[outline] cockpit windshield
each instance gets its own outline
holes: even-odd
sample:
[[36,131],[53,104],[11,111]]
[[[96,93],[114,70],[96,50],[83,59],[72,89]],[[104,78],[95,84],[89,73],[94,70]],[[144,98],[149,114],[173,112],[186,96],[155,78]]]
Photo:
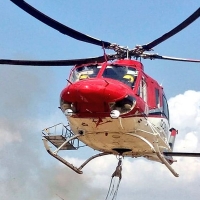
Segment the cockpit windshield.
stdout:
[[[132,88],[133,88],[138,75],[138,71],[133,67],[120,65],[108,65],[104,70],[102,76],[100,77],[104,78],[108,78],[120,81],[129,86]],[[89,65],[78,67],[74,69],[73,70],[70,77],[70,82],[72,82],[72,83],[77,81],[86,79],[91,78],[96,78],[102,66],[97,64],[92,64],[94,65]]]
[[116,65],[109,65],[111,66],[107,66],[103,73],[103,77],[105,78],[109,78],[117,80],[122,82],[126,84],[132,88],[133,87],[134,87],[135,82],[138,75],[138,71],[133,67],[128,66]]
[[94,78],[96,77],[98,73],[101,68],[101,66],[97,65],[90,65],[86,66],[82,66],[74,69],[71,75],[70,80],[72,82],[76,82],[76,81],[85,79],[90,78]]

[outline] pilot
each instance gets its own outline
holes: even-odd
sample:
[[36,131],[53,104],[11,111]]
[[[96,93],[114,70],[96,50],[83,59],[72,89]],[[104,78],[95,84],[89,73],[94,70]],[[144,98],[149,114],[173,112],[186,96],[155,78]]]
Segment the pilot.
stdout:
[[127,82],[125,82],[128,86],[133,87],[134,81],[135,79],[133,75],[127,74],[123,76],[123,79]]
[[79,80],[83,80],[89,78],[88,74],[81,74],[79,78]]

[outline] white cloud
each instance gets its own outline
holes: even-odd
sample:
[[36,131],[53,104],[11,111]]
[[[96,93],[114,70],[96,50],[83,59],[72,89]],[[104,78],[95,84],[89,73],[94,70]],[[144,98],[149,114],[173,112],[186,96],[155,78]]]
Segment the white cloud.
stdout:
[[197,150],[198,145],[199,141],[198,140],[198,136],[196,132],[188,132],[190,133],[186,133],[184,138],[179,140],[177,140],[179,141],[175,143],[176,145],[176,151],[192,152],[195,152],[193,151]]
[[16,142],[21,142],[22,140],[21,136],[19,132],[12,133],[1,128],[0,131],[0,148],[2,148],[6,146],[8,142],[9,143]]
[[184,133],[180,132],[180,135],[184,135],[185,131],[192,130],[200,130],[200,92],[189,90],[190,91],[186,91],[184,94],[180,94],[175,97],[169,99],[168,104],[169,102],[170,118],[172,127],[173,126],[177,129],[184,132]]
[[0,149],[4,147],[6,147],[6,146],[8,143],[19,142],[22,140],[21,135],[19,132],[20,131],[14,131],[7,129],[9,128],[4,126],[5,124],[0,121]]
[[[38,144],[38,138],[42,129],[59,122],[65,122],[65,118],[59,110],[45,119],[36,119],[26,120],[26,124],[15,124],[11,128],[12,122],[6,125],[5,120],[1,129],[6,135],[5,139],[1,134],[1,139],[11,148],[7,150],[5,145],[1,166],[1,175],[3,182],[0,181],[1,191],[5,198],[9,187],[13,191],[21,185],[23,181],[27,182],[28,186],[23,188],[25,198],[31,193],[33,198],[54,200],[57,199],[56,193],[65,199],[71,199],[76,200],[80,199],[87,200],[96,200],[105,199],[111,177],[117,165],[118,161],[115,156],[105,156],[94,159],[83,168],[84,175],[76,175],[73,171],[49,156],[45,151],[42,142]],[[124,158],[122,168],[122,179],[118,194],[118,199],[129,200],[133,198],[139,200],[145,199],[154,200],[162,199],[166,200],[177,199],[185,200],[191,197],[195,200],[199,199],[199,180],[200,158],[177,158],[178,162],[171,166],[180,174],[180,178],[175,178],[165,166],[159,163],[149,161],[142,158],[133,159]],[[199,104],[200,100],[200,92],[188,91],[183,94],[175,96],[169,100],[169,105],[171,116],[171,123],[173,127],[179,130],[175,145],[175,150],[180,151],[199,152],[200,114]],[[84,161],[84,151],[80,149],[77,158],[71,152],[67,152],[66,159],[76,166],[80,166]],[[16,193],[18,198],[23,200],[19,189]],[[14,199],[13,195],[9,194],[9,199]],[[24,132],[31,129],[30,133]],[[0,139],[0,145],[4,144]],[[33,183],[36,187],[30,187]],[[41,187],[45,188],[41,192]],[[8,150],[10,153],[5,154]],[[37,138],[34,134],[38,134]]]

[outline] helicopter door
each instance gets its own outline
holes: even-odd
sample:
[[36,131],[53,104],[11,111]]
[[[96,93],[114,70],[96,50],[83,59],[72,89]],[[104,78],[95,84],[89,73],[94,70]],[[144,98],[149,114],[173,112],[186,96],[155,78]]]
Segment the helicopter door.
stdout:
[[163,113],[168,120],[169,118],[169,112],[167,100],[164,94],[163,94],[162,98],[163,97],[162,99],[163,103]]
[[146,102],[147,102],[147,86],[146,81],[144,77],[143,76],[140,82],[139,92],[140,91],[139,93],[141,94],[139,94],[142,99]]
[[160,108],[160,93],[158,88],[155,88],[155,93],[156,107],[159,108]]

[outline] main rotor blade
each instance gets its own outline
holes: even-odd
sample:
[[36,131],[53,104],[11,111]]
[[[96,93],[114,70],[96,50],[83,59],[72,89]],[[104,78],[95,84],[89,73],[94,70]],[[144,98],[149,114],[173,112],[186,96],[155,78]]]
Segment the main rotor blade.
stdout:
[[200,8],[198,8],[195,12],[184,21],[173,29],[160,37],[153,41],[145,45],[142,45],[143,49],[146,51],[150,50],[154,47],[171,37],[179,32],[195,21],[199,16],[200,18]]
[[176,61],[191,62],[198,62],[196,63],[200,62],[200,60],[191,59],[179,58],[164,56],[162,56],[154,54],[150,55],[152,54],[143,54],[148,57],[145,58],[155,59],[159,59],[168,60]]
[[173,156],[188,157],[200,157],[200,153],[192,153],[178,152],[164,152],[162,153],[166,156]]
[[[101,57],[86,58],[80,59],[62,60],[27,60],[14,60],[4,59],[0,59],[0,64],[15,65],[35,66],[68,66],[84,64],[92,63],[99,62],[97,63],[104,62],[105,62],[105,57],[103,56],[99,56]],[[115,58],[115,55],[107,55],[107,61],[116,59]]]
[[94,38],[90,36],[77,31],[71,28],[66,26],[55,20],[47,16],[30,5],[24,1],[22,0],[11,0],[11,1],[26,12],[34,17],[40,21],[53,28],[60,32],[73,38],[78,40],[96,45],[105,47],[106,48],[110,46],[112,44],[109,42],[103,41],[96,38]]

